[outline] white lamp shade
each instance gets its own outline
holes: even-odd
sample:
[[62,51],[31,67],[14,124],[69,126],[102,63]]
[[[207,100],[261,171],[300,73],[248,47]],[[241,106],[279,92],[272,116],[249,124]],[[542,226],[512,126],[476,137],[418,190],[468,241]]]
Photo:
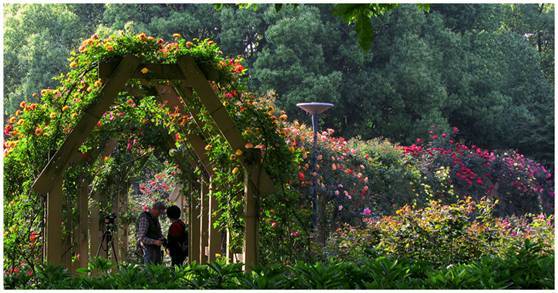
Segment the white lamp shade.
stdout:
[[331,103],[311,102],[309,103],[298,103],[297,106],[305,111],[310,114],[318,114],[322,113],[335,105]]

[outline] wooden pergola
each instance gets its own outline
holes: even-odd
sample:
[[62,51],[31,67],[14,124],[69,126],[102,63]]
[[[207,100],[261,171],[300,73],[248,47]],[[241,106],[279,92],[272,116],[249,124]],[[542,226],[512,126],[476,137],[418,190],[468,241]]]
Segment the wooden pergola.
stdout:
[[[62,187],[65,169],[79,158],[78,148],[84,143],[104,113],[109,110],[119,92],[124,91],[131,95],[142,96],[142,91],[126,85],[130,79],[139,79],[143,85],[150,86],[156,90],[157,98],[168,106],[178,110],[184,115],[191,115],[199,127],[202,122],[197,119],[195,109],[188,107],[196,97],[210,115],[221,133],[233,150],[243,149],[246,143],[234,122],[213,90],[209,81],[215,79],[211,73],[205,74],[191,56],[180,56],[175,64],[142,64],[139,58],[128,55],[115,62],[99,63],[99,76],[103,81],[103,86],[97,100],[87,107],[75,127],[36,179],[33,185],[34,192],[46,195],[46,238],[44,251],[47,263],[68,266],[63,260],[62,225],[63,194]],[[192,188],[185,188],[189,193],[189,209],[190,261],[201,263],[214,260],[220,241],[220,232],[213,228],[212,223],[215,219],[214,211],[217,203],[212,194],[212,167],[205,153],[205,138],[196,134],[188,134],[186,140],[197,158],[197,162],[178,162],[181,168],[191,168],[193,163],[203,169],[206,175],[199,179],[200,198],[196,199],[191,192]],[[256,197],[275,191],[272,180],[259,163],[252,163],[242,160],[241,163],[244,170],[245,229],[244,234],[243,257],[246,270],[251,270],[257,262],[257,220]],[[76,231],[71,231],[78,234],[78,250],[80,254],[80,267],[87,264],[87,256],[99,246],[100,236],[94,234],[99,230],[99,206],[88,206],[88,182],[82,180],[80,193],[78,197],[79,223]],[[115,140],[109,140],[102,150],[97,151],[93,156],[110,154],[116,146]],[[152,80],[165,80],[170,82],[164,84],[154,84]],[[127,202],[119,200],[117,206],[126,206]],[[100,199],[101,194],[93,194],[94,198]]]

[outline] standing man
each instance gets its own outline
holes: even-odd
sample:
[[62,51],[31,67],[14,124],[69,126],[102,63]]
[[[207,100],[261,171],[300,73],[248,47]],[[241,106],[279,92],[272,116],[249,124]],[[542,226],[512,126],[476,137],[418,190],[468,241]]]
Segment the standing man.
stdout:
[[137,233],[138,243],[143,249],[143,254],[144,264],[162,264],[162,252],[161,247],[164,243],[164,239],[158,217],[163,214],[166,208],[164,202],[156,202],[150,209],[149,211],[145,211],[140,215]]

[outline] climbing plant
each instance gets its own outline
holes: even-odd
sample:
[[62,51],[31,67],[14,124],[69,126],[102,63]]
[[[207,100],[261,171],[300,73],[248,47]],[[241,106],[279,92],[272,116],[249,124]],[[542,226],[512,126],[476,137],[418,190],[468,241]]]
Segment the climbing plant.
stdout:
[[[30,104],[22,102],[18,111],[8,120],[4,129],[5,141],[5,186],[5,238],[7,260],[5,266],[13,266],[21,262],[36,263],[39,257],[38,240],[43,238],[41,221],[44,211],[42,197],[31,190],[32,183],[80,119],[89,105],[96,102],[104,84],[97,74],[100,63],[116,60],[126,55],[135,55],[144,63],[173,63],[181,56],[191,56],[206,75],[212,75],[214,80],[211,85],[247,142],[243,149],[233,150],[223,137],[207,112],[195,98],[187,105],[187,109],[196,110],[196,121],[188,114],[184,115],[160,102],[146,85],[134,79],[127,84],[142,91],[144,96],[133,95],[127,91],[120,92],[113,106],[104,114],[87,140],[79,149],[80,157],[84,161],[109,138],[124,142],[127,147],[118,147],[117,151],[136,158],[155,152],[172,159],[188,148],[187,136],[193,132],[205,138],[207,145],[205,150],[212,165],[214,193],[219,203],[220,218],[216,225],[230,228],[234,242],[240,249],[242,222],[242,208],[243,177],[239,160],[250,162],[259,161],[277,185],[279,191],[258,200],[258,208],[263,221],[271,217],[280,218],[288,230],[262,230],[261,243],[272,243],[265,239],[291,240],[290,229],[304,230],[304,214],[301,204],[292,205],[298,198],[288,183],[294,173],[297,151],[288,148],[282,135],[282,125],[286,119],[276,109],[246,92],[245,81],[246,71],[240,58],[226,58],[213,40],[187,39],[179,34],[173,34],[174,40],[168,41],[143,34],[134,35],[120,32],[103,38],[95,34],[84,41],[77,51],[70,53],[68,73],[56,77],[59,87],[44,89],[33,95],[41,102]],[[70,174],[87,173],[95,177],[92,187],[96,189],[106,188],[107,180],[119,165],[111,155],[77,169],[73,168],[66,176],[65,190],[69,205],[76,198],[76,189],[68,188],[77,177]],[[274,247],[262,246],[264,257]],[[142,67],[141,72],[148,78],[151,72]],[[294,256],[296,252],[292,251],[285,256]],[[154,83],[169,85],[163,81]],[[172,144],[166,144],[170,136]],[[274,242],[289,247],[286,243]],[[33,242],[27,241],[32,236]]]

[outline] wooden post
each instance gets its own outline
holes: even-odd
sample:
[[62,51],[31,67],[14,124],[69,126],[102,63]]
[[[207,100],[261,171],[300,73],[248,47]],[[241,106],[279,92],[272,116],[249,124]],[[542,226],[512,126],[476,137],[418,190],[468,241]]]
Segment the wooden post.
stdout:
[[[115,246],[116,249],[113,251],[112,247],[109,243],[108,251],[110,256],[112,253],[113,262],[112,260],[113,266],[113,268],[116,268],[116,263],[114,260],[115,258],[119,260],[121,259],[119,252],[120,252],[118,248],[119,246],[120,240],[121,238],[120,231],[117,230],[113,232],[113,239]],[[121,191],[122,186],[114,186],[117,190],[113,193],[112,202],[112,207],[111,211],[114,215],[118,215],[119,209],[120,200],[119,199]],[[119,222],[117,218],[117,224]]]
[[89,222],[90,248],[90,253],[92,258],[96,257],[96,254],[100,245],[101,237],[102,237],[100,223],[100,194],[97,190],[93,194],[91,205],[91,210]]
[[118,216],[120,219],[120,230],[118,231],[120,243],[119,241],[118,246],[120,250],[119,255],[119,263],[123,263],[126,259],[128,254],[128,233],[129,227],[128,223],[122,221],[122,216],[128,212],[128,198],[129,182],[125,182],[125,188],[121,192],[119,196],[119,211]]
[[212,262],[216,260],[216,254],[221,252],[221,231],[213,226],[216,221],[218,217],[217,212],[218,209],[217,204],[217,200],[213,193],[213,188],[212,179],[210,176],[209,181],[209,226],[209,249],[208,262]]
[[201,204],[200,215],[200,263],[203,264],[207,263],[207,259],[208,260],[206,251],[208,244],[208,200],[208,184],[207,179],[201,177],[200,200],[200,206]]
[[89,216],[88,212],[89,190],[89,180],[82,178],[80,184],[80,188],[78,202],[79,219],[78,230],[78,256],[79,261],[78,263],[81,268],[87,267],[89,258],[88,257],[88,251],[89,247],[88,238],[88,220]]
[[63,243],[62,242],[62,178],[58,178],[53,184],[52,188],[47,195],[47,210],[46,233],[46,259],[48,264],[57,265],[62,265]]
[[226,233],[226,258],[227,264],[232,263],[234,263],[234,256],[232,248],[232,238],[231,233],[229,228],[227,228]]
[[191,263],[193,262],[200,263],[200,219],[199,214],[200,216],[200,210],[198,197],[193,195],[194,194],[193,189],[190,195],[190,214],[189,235],[190,239],[189,244],[190,251],[189,252],[189,262]]
[[256,206],[255,191],[250,181],[251,174],[244,167],[244,185],[245,207],[245,226],[243,254],[244,264],[244,270],[249,272],[253,269],[257,262],[257,211]]

